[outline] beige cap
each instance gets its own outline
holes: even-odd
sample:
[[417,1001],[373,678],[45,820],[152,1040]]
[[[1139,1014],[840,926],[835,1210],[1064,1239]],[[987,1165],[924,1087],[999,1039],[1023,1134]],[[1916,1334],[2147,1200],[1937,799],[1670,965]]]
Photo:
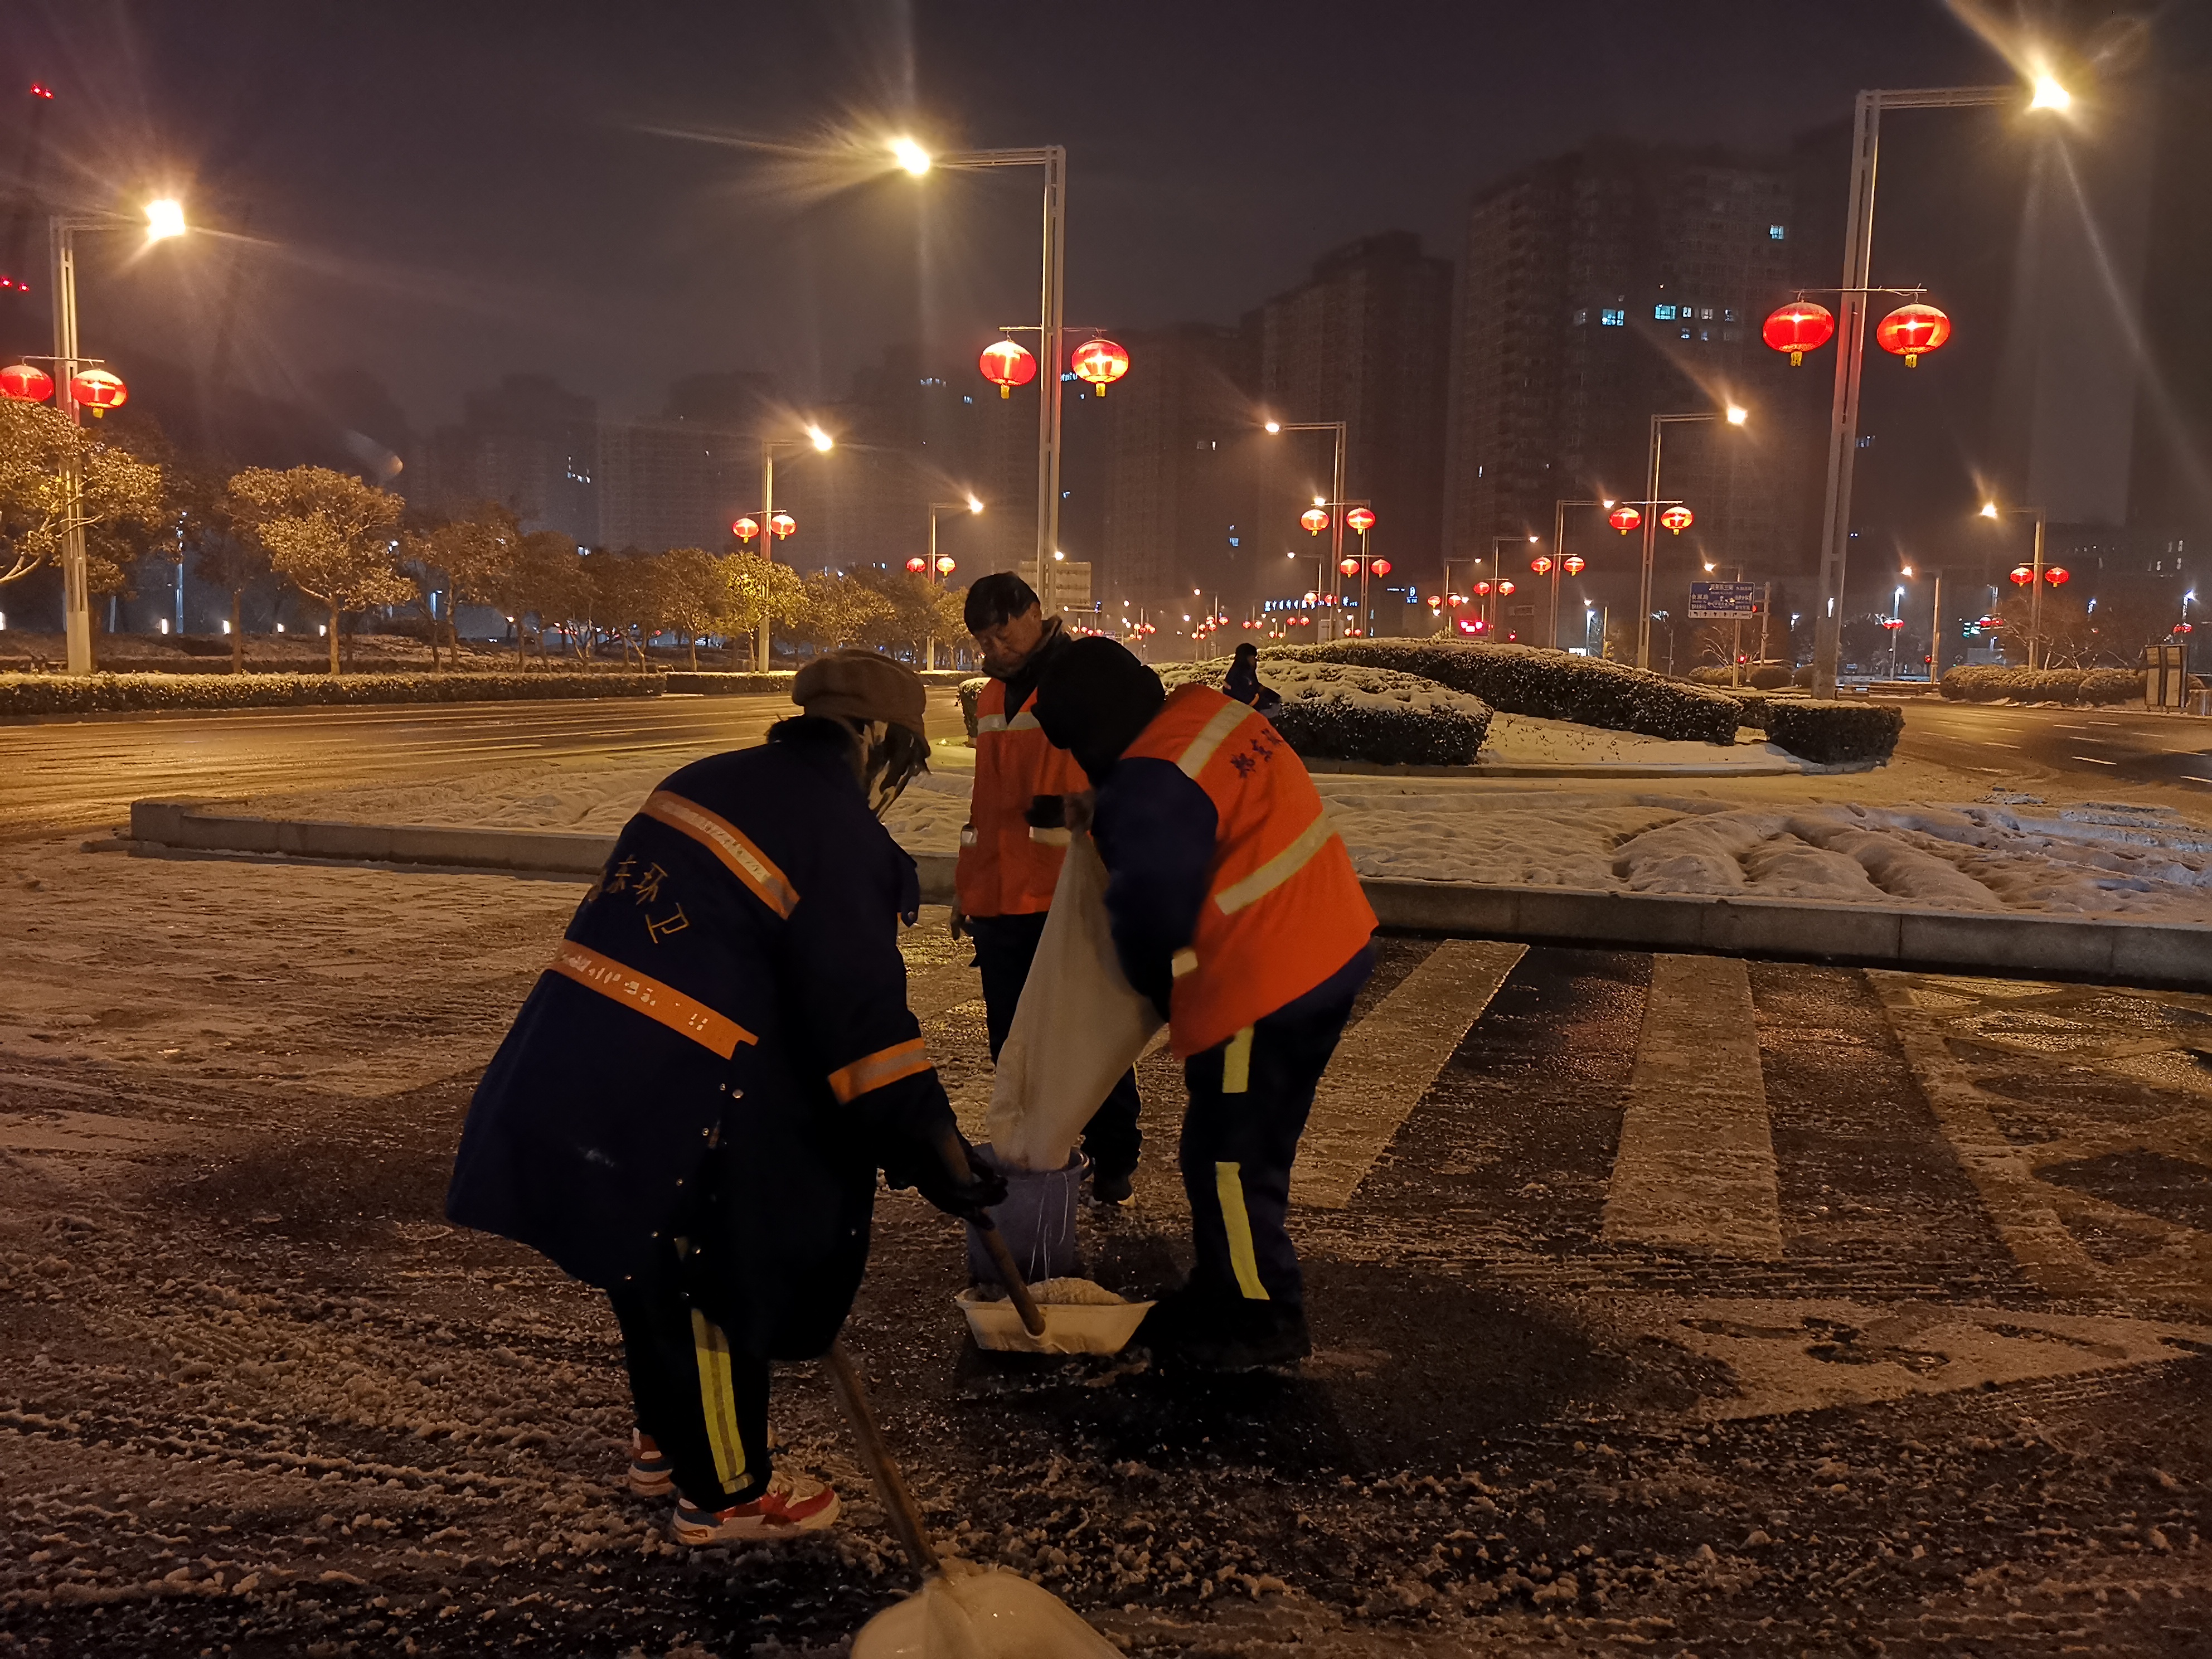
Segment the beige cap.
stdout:
[[807,714],[864,720],[881,720],[906,727],[927,744],[925,726],[926,690],[915,672],[880,652],[862,648],[848,648],[814,659],[798,672],[793,686],[793,699]]

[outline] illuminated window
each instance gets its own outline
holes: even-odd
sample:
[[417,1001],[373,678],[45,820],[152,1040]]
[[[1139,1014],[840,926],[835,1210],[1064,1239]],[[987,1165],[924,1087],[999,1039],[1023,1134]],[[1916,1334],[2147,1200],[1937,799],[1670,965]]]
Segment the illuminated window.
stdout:
[[1601,325],[1626,326],[1626,309],[1607,307],[1601,311]]
[[1786,226],[1780,223],[1774,223],[1770,225],[1768,233],[1771,240],[1776,241],[1786,240]]
[[1587,324],[1589,318],[1589,312],[1587,308],[1576,310],[1573,319],[1575,325],[1583,325]]
[[1674,320],[1677,314],[1677,307],[1667,304],[1655,305],[1654,311],[1655,320]]
[[1714,311],[1711,307],[1701,307],[1698,313],[1699,320],[1705,321],[1711,321],[1714,318]]

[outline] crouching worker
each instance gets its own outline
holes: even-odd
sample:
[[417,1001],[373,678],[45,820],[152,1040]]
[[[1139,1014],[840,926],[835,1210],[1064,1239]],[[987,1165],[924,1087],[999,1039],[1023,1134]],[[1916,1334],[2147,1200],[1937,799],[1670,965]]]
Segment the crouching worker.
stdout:
[[820,1356],[841,1328],[865,1268],[877,1169],[955,1216],[977,1215],[1006,1193],[1002,1181],[969,1170],[948,1103],[908,1007],[896,931],[919,906],[915,868],[878,819],[927,761],[923,688],[910,670],[872,652],[843,652],[811,662],[793,685],[802,714],[774,726],[764,745],[700,760],[666,778],[629,822],[474,1094],[447,1198],[450,1219],[522,1242],[609,1294],[621,1330],[636,1416],[629,1485],[642,1497],[676,1492],[671,1536],[689,1545],[787,1537],[830,1525],[839,1500],[822,1482],[771,1471],[767,1423],[770,1362]]
[[1179,1158],[1193,1217],[1194,1266],[1188,1285],[1161,1300],[1135,1339],[1160,1358],[1226,1369],[1289,1362],[1311,1352],[1298,1261],[1285,1228],[1291,1168],[1316,1086],[1371,964],[1370,938],[1376,921],[1306,769],[1268,722],[1249,706],[1200,684],[1164,696],[1157,676],[1116,642],[1096,638],[1074,642],[1044,674],[1035,710],[1047,737],[1072,753],[1095,786],[1092,832],[1110,878],[1106,900],[1118,957],[1130,982],[1164,1012],[1189,1093]]

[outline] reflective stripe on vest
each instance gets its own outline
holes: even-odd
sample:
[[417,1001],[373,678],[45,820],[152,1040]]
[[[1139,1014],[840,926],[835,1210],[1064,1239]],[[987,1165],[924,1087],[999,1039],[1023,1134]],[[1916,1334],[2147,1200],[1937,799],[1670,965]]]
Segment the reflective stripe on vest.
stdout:
[[650,795],[641,809],[642,814],[678,830],[707,848],[757,897],[780,917],[787,918],[800,897],[779,867],[734,825],[684,796],[659,789]]
[[1265,718],[1206,686],[1178,688],[1126,754],[1172,763],[1203,789],[1214,809],[1216,843],[1206,897],[1190,941],[1171,960],[1170,1031],[1175,1053],[1184,1058],[1217,1045],[1319,985],[1359,951],[1376,925],[1348,855],[1304,765]]
[[917,1036],[865,1056],[829,1074],[828,1080],[833,1094],[841,1104],[848,1104],[860,1096],[908,1076],[932,1069],[922,1037]]
[[725,1060],[730,1059],[739,1043],[755,1044],[758,1038],[712,1008],[659,981],[576,943],[563,940],[548,969],[635,1011],[709,1049]]

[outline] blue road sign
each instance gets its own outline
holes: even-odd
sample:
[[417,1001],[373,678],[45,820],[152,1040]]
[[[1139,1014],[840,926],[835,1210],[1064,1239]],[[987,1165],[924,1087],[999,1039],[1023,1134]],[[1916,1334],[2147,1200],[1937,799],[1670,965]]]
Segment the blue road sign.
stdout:
[[1757,616],[1759,583],[1709,581],[1690,583],[1689,617],[1694,620],[1731,620]]

